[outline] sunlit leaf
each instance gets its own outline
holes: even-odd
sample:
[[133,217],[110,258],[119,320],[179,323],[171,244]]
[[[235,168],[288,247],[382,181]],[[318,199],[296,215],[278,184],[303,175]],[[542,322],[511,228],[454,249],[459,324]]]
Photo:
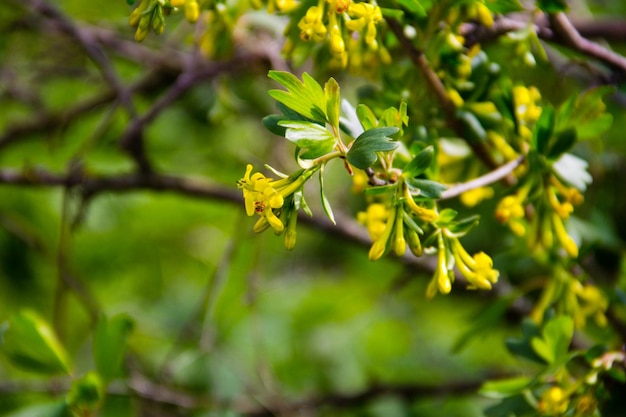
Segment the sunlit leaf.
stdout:
[[419,152],[404,168],[403,171],[404,175],[410,177],[415,177],[423,173],[431,164],[434,158],[434,150],[433,146],[428,146],[428,147]]
[[340,88],[338,84],[334,78],[330,78],[325,85],[324,89],[326,104],[326,112],[328,116],[328,121],[332,127],[339,128],[339,121],[341,104],[340,97]]
[[70,373],[70,359],[66,351],[57,338],[52,328],[38,315],[32,311],[23,311],[12,316],[9,320],[9,325],[4,335],[3,340],[2,350],[12,363],[29,371],[44,374]]
[[94,336],[93,352],[96,368],[102,377],[107,381],[120,375],[122,370],[123,361],[126,349],[126,341],[133,328],[133,321],[125,315],[118,315],[109,319],[105,316],[101,317],[98,322]]
[[271,97],[287,106],[303,116],[320,123],[326,122],[326,102],[324,92],[319,84],[307,73],[303,73],[302,81],[298,80],[293,74],[286,72],[273,70],[269,72],[269,77],[286,87],[288,91],[278,90],[270,90],[269,93]]
[[324,184],[323,175],[324,165],[320,166],[319,174],[320,192],[322,204],[324,211],[329,219],[333,224],[337,224],[334,217],[330,203],[327,198],[324,191]]
[[282,121],[277,124],[282,127],[286,128],[285,134],[285,138],[294,143],[300,148],[308,150],[304,153],[299,156],[305,159],[313,159],[332,151],[336,143],[336,138],[324,127],[316,123],[303,121]]

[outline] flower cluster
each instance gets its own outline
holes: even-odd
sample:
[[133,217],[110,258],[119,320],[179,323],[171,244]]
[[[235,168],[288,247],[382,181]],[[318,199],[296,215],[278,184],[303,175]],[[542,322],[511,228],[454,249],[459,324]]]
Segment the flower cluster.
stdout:
[[165,28],[165,16],[183,6],[186,20],[191,23],[195,23],[199,16],[199,6],[197,0],[172,0],[168,1],[162,0],[142,0],[139,4],[131,13],[129,19],[129,24],[136,28],[135,39],[138,43],[142,41],[147,37],[151,29],[158,35],[162,34]]
[[[573,211],[575,205],[581,204],[583,200],[582,194],[575,188],[564,185],[556,176],[549,174],[546,179],[538,184],[528,180],[515,194],[504,197],[499,203],[496,209],[496,219],[507,226],[518,236],[527,236],[530,247],[534,249],[542,249],[550,251],[555,247],[562,247],[568,256],[574,258],[578,257],[578,247],[567,231],[564,223]],[[531,203],[526,201],[529,195],[534,195],[532,211],[529,215],[523,205]]]
[[385,48],[379,45],[377,38],[377,27],[383,19],[381,9],[377,5],[368,3],[354,3],[350,0],[320,0],[318,4],[310,7],[299,21],[297,26],[300,31],[300,38],[304,41],[314,41],[319,43],[328,41],[329,48],[332,58],[331,64],[344,69],[348,64],[349,59],[354,61],[350,68],[362,66],[364,57],[370,52],[377,52],[384,63],[390,60],[389,55]]
[[[285,225],[280,217],[284,218],[287,223],[286,245],[290,250],[295,243],[295,230],[296,212],[298,208],[293,195],[300,192],[303,185],[316,169],[310,170],[301,170],[291,176],[276,180],[267,177],[259,172],[252,174],[253,166],[248,164],[243,178],[237,182],[238,188],[242,189],[247,216],[256,214],[260,217],[254,227],[255,232],[261,232],[270,226],[279,234],[285,230]],[[285,204],[286,200],[290,204]]]
[[542,108],[537,103],[541,100],[541,95],[539,91],[536,87],[532,86],[530,88],[520,85],[513,87],[512,92],[515,119],[517,128],[517,133],[524,139],[529,140],[532,136],[532,127],[539,118],[540,117]]
[[454,265],[460,273],[468,282],[467,289],[475,289],[490,290],[497,281],[499,277],[499,271],[493,268],[493,262],[491,258],[483,252],[479,252],[471,257],[454,234],[443,227],[437,237],[437,243],[438,257],[436,270],[434,275],[427,288],[426,294],[427,298],[433,298],[439,292],[443,294],[449,293],[455,279],[454,270]]

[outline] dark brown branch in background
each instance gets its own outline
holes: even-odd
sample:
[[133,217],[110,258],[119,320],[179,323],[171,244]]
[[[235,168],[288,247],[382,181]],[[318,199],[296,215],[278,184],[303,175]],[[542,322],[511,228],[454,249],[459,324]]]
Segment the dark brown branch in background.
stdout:
[[466,39],[465,45],[469,47],[475,44],[491,41],[510,32],[525,29],[531,24],[540,39],[562,45],[577,51],[606,65],[619,75],[618,82],[626,78],[626,58],[595,42],[588,40],[584,36],[605,36],[609,38],[621,38],[622,41],[626,40],[626,22],[612,22],[603,27],[602,23],[596,22],[584,23],[580,22],[576,25],[586,32],[580,32],[564,13],[558,13],[545,18],[541,18],[533,22],[523,21],[501,16],[496,19],[493,26],[489,28],[475,24],[464,25],[462,33]]
[[[416,67],[422,72],[427,84],[438,100],[441,106],[448,124],[455,132],[460,137],[466,137],[463,127],[456,115],[456,108],[454,104],[450,99],[441,81],[428,62],[423,52],[417,49],[410,39],[405,36],[403,29],[398,21],[392,18],[386,18],[387,24],[409,56]],[[483,145],[474,141],[466,141],[476,156],[490,169],[495,169],[497,165],[491,156]]]
[[116,93],[117,99],[125,108],[131,117],[135,116],[136,112],[132,103],[130,92],[123,86],[111,62],[106,54],[90,34],[82,31],[68,18],[63,14],[57,8],[43,0],[25,0],[24,3],[38,13],[47,18],[55,22],[60,28],[64,32],[76,40],[83,48],[87,54],[93,61],[101,72],[104,78]]
[[588,56],[596,59],[606,64],[612,69],[620,74],[622,80],[626,75],[626,58],[604,47],[581,36],[564,13],[560,12],[550,16],[550,23],[556,36],[556,39],[565,45],[582,53]]

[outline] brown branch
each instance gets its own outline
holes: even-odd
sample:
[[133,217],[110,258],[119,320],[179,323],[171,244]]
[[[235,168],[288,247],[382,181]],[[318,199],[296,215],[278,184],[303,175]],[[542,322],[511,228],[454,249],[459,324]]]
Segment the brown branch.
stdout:
[[513,172],[525,160],[523,155],[515,159],[486,174],[464,183],[454,185],[441,193],[441,199],[447,199],[455,197],[465,192],[497,182],[505,178]]
[[136,112],[132,103],[130,93],[122,84],[110,60],[89,32],[82,31],[69,19],[63,14],[57,8],[43,0],[25,0],[27,6],[43,16],[55,22],[63,32],[75,39],[82,47],[101,72],[103,77],[115,92],[118,99],[126,109],[130,116],[134,117]]
[[[117,96],[115,92],[111,90],[107,90],[91,98],[85,100],[62,112],[42,112],[39,116],[23,122],[18,122],[8,126],[0,136],[0,151],[24,138],[34,135],[52,131],[62,129],[76,119],[99,109],[103,106],[114,101]],[[152,90],[164,81],[163,73],[157,71],[147,76],[129,87],[129,91],[134,92],[141,92]]]
[[[406,37],[402,28],[399,22],[392,18],[386,18],[387,24],[406,52],[415,66],[422,72],[427,84],[438,100],[441,106],[448,124],[456,133],[460,137],[465,138],[466,136],[462,125],[456,115],[456,107],[448,95],[443,84],[430,65],[424,53],[415,46],[410,39]],[[487,150],[482,144],[475,141],[466,141],[476,156],[490,169],[496,169],[497,165]]]
[[565,45],[588,56],[596,59],[604,63],[616,72],[619,72],[622,78],[626,75],[626,58],[604,47],[581,36],[564,13],[560,12],[549,16],[551,25],[554,31],[556,40],[561,42]]
[[[606,65],[621,76],[620,80],[626,77],[626,58],[595,42],[589,41],[563,13],[557,13],[546,19],[539,19],[533,22],[528,22],[501,16],[496,19],[493,26],[489,28],[475,24],[467,24],[463,26],[462,33],[466,39],[465,46],[470,47],[477,43],[488,42],[508,33],[527,28],[529,24],[533,26],[535,31],[540,39],[562,45],[577,51]],[[618,26],[622,32],[626,32],[626,23],[620,23],[607,24],[606,34],[621,35],[621,40],[626,39],[626,33],[616,32]],[[599,36],[602,32],[597,29],[601,24],[584,24],[578,23],[578,27],[585,30],[584,34],[590,36]]]

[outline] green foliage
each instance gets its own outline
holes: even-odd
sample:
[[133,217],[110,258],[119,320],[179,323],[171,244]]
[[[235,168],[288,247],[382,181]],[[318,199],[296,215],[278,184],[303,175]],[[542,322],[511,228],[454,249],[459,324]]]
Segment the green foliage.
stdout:
[[378,160],[377,152],[381,152],[392,151],[400,145],[389,137],[398,132],[399,129],[394,127],[379,127],[367,130],[357,137],[346,156],[347,160],[356,167],[362,169],[367,169]]
[[22,311],[13,315],[8,322],[8,327],[3,336],[2,351],[13,364],[33,372],[45,374],[54,374],[69,373],[71,369],[69,356],[51,328],[39,315],[32,311]]
[[570,10],[566,1],[407,0],[355,1],[234,0],[226,2],[159,0],[109,2],[9,0],[0,16],[0,104],[0,416],[131,417],[141,415],[194,415],[439,416],[618,417],[623,413],[626,269],[623,250],[624,170],[623,64],[617,39],[594,43],[567,29],[596,15],[624,15],[617,4],[578,4]]

